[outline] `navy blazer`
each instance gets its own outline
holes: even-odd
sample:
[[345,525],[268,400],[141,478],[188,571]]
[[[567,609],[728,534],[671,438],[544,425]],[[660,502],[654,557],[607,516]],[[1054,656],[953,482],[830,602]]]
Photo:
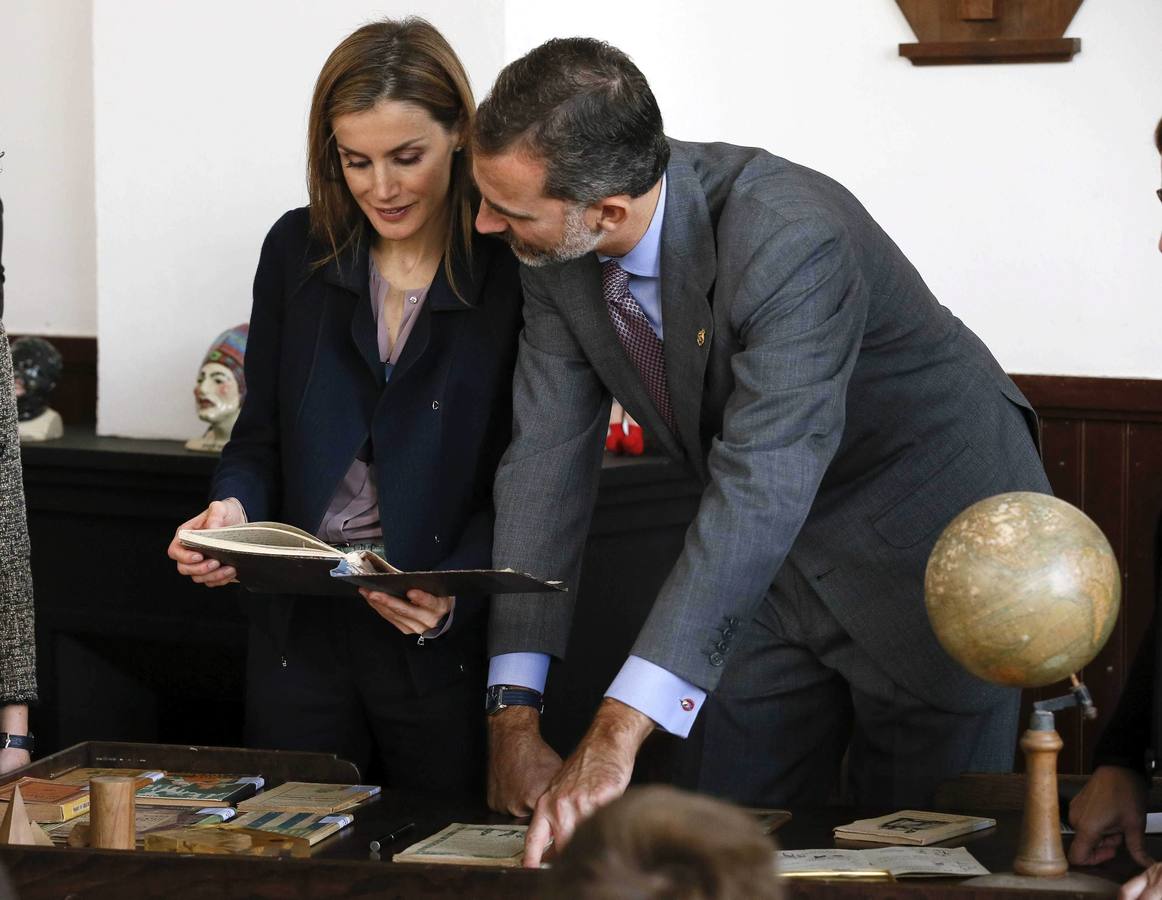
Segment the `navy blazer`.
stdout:
[[[288,212],[274,224],[264,243],[254,283],[254,297],[245,363],[246,397],[212,483],[212,498],[238,497],[250,520],[279,520],[315,533],[339,484],[359,450],[369,442],[376,474],[386,559],[403,569],[485,568],[491,564],[492,517],[491,488],[494,472],[511,433],[511,381],[521,317],[521,293],[516,260],[502,242],[475,234],[471,262],[454,257],[455,294],[441,265],[399,360],[386,385],[369,294],[369,246],[365,238],[339,262],[311,268],[326,250],[310,238],[308,208]],[[482,603],[459,597],[454,631],[479,618]]]

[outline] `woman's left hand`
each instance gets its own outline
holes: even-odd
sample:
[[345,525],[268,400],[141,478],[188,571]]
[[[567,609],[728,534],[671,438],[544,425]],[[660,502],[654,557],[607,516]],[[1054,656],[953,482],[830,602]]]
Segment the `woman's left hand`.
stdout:
[[451,612],[455,602],[455,597],[439,597],[417,589],[407,592],[407,600],[382,592],[360,588],[360,593],[379,614],[403,633],[422,635],[438,627]]

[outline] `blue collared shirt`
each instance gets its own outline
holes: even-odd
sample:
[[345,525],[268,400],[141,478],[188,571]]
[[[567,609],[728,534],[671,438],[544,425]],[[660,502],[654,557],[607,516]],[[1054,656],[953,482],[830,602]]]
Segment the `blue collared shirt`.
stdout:
[[[643,658],[631,654],[605,694],[642,712],[667,731],[682,737],[687,736],[706,698],[706,693],[665,669]],[[663,328],[660,291],[661,241],[667,186],[664,174],[658,201],[649,226],[637,244],[618,261],[629,276],[629,290],[642,309],[658,337],[663,340]],[[549,668],[549,655],[541,653],[520,652],[497,655],[490,660],[488,683],[518,685],[543,693]],[[609,258],[598,253],[598,258],[603,262]]]

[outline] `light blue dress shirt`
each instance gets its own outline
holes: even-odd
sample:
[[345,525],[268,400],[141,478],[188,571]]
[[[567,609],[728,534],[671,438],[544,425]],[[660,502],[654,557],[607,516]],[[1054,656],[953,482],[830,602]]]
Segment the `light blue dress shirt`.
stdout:
[[[633,707],[655,721],[664,730],[682,737],[687,736],[706,698],[705,692],[663,668],[643,658],[631,655],[613,681],[605,695]],[[667,185],[663,174],[659,199],[649,226],[637,244],[618,261],[629,276],[629,290],[642,309],[658,337],[663,338],[660,284],[661,241]],[[550,662],[548,654],[521,652],[494,656],[489,663],[488,685],[506,684],[523,686],[543,693]],[[609,258],[598,254],[602,262]]]

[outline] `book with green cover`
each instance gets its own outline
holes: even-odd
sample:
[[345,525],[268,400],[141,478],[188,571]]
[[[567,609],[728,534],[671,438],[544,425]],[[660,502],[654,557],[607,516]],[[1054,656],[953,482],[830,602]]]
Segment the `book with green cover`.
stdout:
[[303,812],[281,812],[272,810],[243,813],[226,827],[257,830],[293,837],[305,838],[311,846],[355,822],[354,816],[348,813],[322,814]]
[[380,793],[380,786],[366,785],[287,782],[237,804],[239,812],[265,811],[331,813],[349,809]]
[[136,794],[136,803],[147,805],[213,807],[234,806],[241,800],[253,796],[264,783],[262,776],[246,776],[231,774],[194,774],[182,773],[169,775],[139,789]]

